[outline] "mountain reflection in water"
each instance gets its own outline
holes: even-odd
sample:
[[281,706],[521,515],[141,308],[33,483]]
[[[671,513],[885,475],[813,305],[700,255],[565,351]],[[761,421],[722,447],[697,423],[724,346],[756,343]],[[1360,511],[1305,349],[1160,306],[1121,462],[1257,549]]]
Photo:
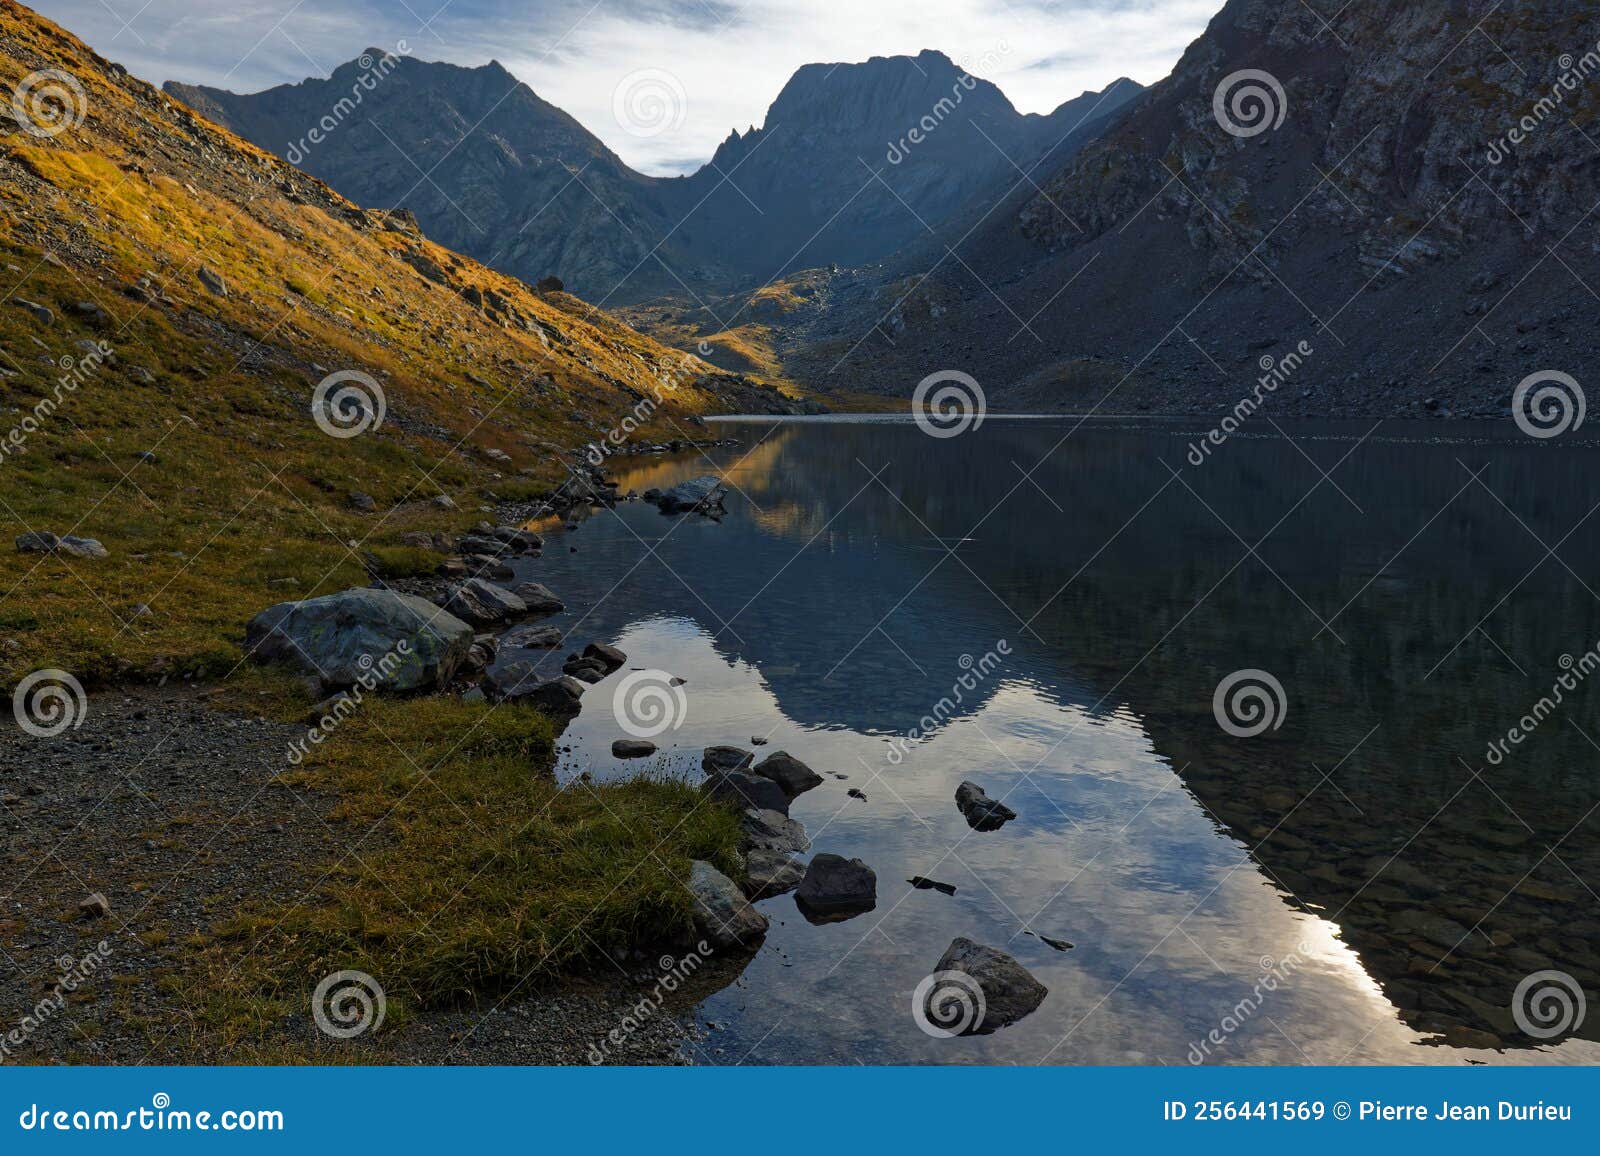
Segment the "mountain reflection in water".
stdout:
[[[1282,437],[1235,437],[1197,468],[1185,459],[1201,423],[992,420],[962,437],[936,441],[902,421],[734,422],[717,427],[745,444],[710,455],[612,463],[625,493],[725,468],[733,487],[725,520],[668,519],[639,502],[596,513],[522,569],[566,598],[572,642],[617,641],[635,668],[660,668],[686,678],[687,714],[652,769],[697,777],[700,748],[765,736],[827,777],[792,807],[818,850],[863,858],[878,871],[877,909],[839,924],[808,925],[787,895],[761,903],[773,930],[738,982],[703,1005],[716,1030],[699,1058],[724,1062],[1596,1062],[1600,1014],[1549,1041],[1525,1035],[1511,1013],[1514,990],[1532,972],[1560,970],[1600,1000],[1599,698],[1583,683],[1495,766],[1485,754],[1600,637],[1593,444],[1536,442],[1484,426],[1297,423]],[[957,934],[1010,951],[1051,990],[1033,1015],[990,1036],[936,1040],[912,1021],[911,993]],[[1270,672],[1285,690],[1281,727],[1244,739],[1220,729],[1211,702],[1220,680],[1245,668]],[[612,690],[627,669],[588,691],[559,774],[630,775],[642,767],[611,759]],[[999,831],[972,832],[952,802],[965,778],[1021,813]],[[905,882],[918,874],[957,886],[953,896]],[[897,762],[891,738],[921,732]]]

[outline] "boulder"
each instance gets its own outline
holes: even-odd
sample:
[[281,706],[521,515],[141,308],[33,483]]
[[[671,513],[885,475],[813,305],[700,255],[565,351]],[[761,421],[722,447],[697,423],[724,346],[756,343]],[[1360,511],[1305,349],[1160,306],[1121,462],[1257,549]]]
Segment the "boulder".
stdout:
[[998,801],[990,798],[980,787],[969,781],[963,781],[956,790],[955,801],[972,830],[990,831],[999,829],[1006,822],[1017,818],[1016,812]]
[[874,871],[859,859],[846,859],[834,854],[822,853],[813,857],[796,892],[796,902],[812,912],[826,915],[846,912],[859,913],[874,908],[876,901],[876,877]]
[[601,665],[607,674],[621,668],[627,661],[627,655],[615,647],[602,643],[590,643],[585,648],[581,656],[583,660]]
[[484,686],[487,698],[501,702],[516,702],[533,706],[554,720],[566,722],[580,713],[584,685],[569,677],[542,679],[528,662],[518,661],[496,666],[486,674]]
[[61,538],[57,550],[58,554],[79,558],[92,559],[103,559],[108,557],[108,552],[101,542],[95,539],[66,535]]
[[95,539],[56,535],[47,531],[23,533],[14,540],[18,553],[33,553],[55,555],[85,559],[103,559],[108,557],[108,552],[101,542]]
[[764,934],[768,925],[766,918],[752,906],[741,891],[730,879],[708,863],[696,860],[692,862],[688,886],[694,899],[696,927],[718,948],[729,948],[759,940]]
[[399,692],[446,686],[466,661],[474,638],[472,627],[419,597],[388,590],[361,588],[303,601],[281,603],[264,610],[246,626],[246,653],[260,661],[285,663],[318,677],[326,689],[349,687],[376,676],[378,687]]
[[823,783],[823,778],[799,760],[785,752],[779,750],[752,768],[753,773],[776,783],[792,798]]
[[718,745],[705,748],[702,759],[702,769],[708,773],[721,772],[734,770],[749,771],[754,756],[751,752],[732,746]]
[[60,537],[47,531],[41,532],[28,532],[18,536],[15,540],[15,549],[20,553],[54,554],[60,544]]
[[647,491],[645,498],[654,502],[663,514],[681,514],[695,512],[707,513],[721,511],[725,489],[720,479],[714,475],[705,475],[679,484],[659,493],[652,499]]
[[752,850],[747,859],[747,883],[746,892],[752,901],[783,894],[796,888],[803,878],[805,873],[803,865],[786,852],[766,850]]
[[[1036,1009],[1048,993],[1048,989],[1040,983],[1014,958],[1002,951],[982,945],[963,937],[957,937],[935,966],[935,973],[958,973],[971,979],[982,993],[981,1013],[960,1034],[986,1034],[1018,1021]],[[938,1001],[941,985],[936,982],[927,994],[932,1001]],[[937,1024],[942,1021],[936,1016],[929,1015],[930,1022]]]
[[510,647],[529,649],[550,649],[559,646],[564,637],[562,630],[557,626],[529,624],[517,627],[506,632],[499,640],[501,644]]
[[802,824],[777,811],[748,808],[741,814],[740,823],[744,843],[748,849],[794,852],[802,852],[808,849],[810,844]]
[[526,605],[513,593],[482,578],[470,578],[451,587],[444,603],[445,609],[457,617],[475,625],[493,624],[526,613]]
[[647,740],[623,738],[614,740],[611,748],[613,756],[619,758],[632,758],[647,757],[657,752],[657,745]]
[[564,603],[548,588],[537,582],[524,582],[512,587],[510,591],[524,603],[529,613],[536,614],[551,614],[565,610]]
[[701,788],[713,797],[728,802],[739,809],[751,808],[774,811],[786,816],[789,808],[789,798],[777,784],[769,780],[757,778],[738,771],[710,773]]

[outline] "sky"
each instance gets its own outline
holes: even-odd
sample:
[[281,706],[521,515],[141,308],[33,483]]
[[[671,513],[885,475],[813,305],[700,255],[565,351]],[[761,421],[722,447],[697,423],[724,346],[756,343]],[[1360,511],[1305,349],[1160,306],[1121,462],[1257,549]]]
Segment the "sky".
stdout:
[[370,47],[469,66],[497,59],[540,96],[570,113],[634,167],[654,175],[691,171],[707,160],[728,131],[760,124],[771,101],[798,66],[940,49],[975,75],[996,82],[1022,112],[1047,112],[1066,100],[1125,75],[1147,85],[1164,77],[1223,0],[476,0],[29,0],[36,9],[148,82],[178,80],[247,92],[328,73]]

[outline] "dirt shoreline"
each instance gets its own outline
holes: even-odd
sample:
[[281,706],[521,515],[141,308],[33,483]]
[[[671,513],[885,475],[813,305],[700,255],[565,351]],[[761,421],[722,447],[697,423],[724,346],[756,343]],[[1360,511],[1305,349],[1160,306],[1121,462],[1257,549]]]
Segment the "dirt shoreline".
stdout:
[[[635,954],[606,973],[576,978],[551,991],[520,991],[470,1007],[416,1012],[394,1028],[339,1041],[319,1032],[310,1010],[316,976],[307,976],[305,1006],[266,1031],[260,1054],[226,1050],[197,1015],[200,1009],[187,980],[218,923],[241,909],[297,903],[316,884],[323,868],[351,850],[351,839],[327,823],[337,797],[283,782],[287,744],[306,730],[221,704],[216,691],[185,684],[106,691],[91,696],[79,727],[45,739],[8,727],[0,738],[0,825],[7,854],[0,909],[0,1063],[174,1064],[287,1061],[426,1064],[667,1064],[718,1062],[715,1036],[695,1026],[691,1011],[699,999],[735,980],[743,962],[711,960],[649,1012],[665,960]],[[69,993],[59,986],[82,959],[104,955]],[[111,913],[95,919],[77,909],[94,892],[106,896]],[[375,828],[354,845],[354,855],[380,843],[384,832]]]

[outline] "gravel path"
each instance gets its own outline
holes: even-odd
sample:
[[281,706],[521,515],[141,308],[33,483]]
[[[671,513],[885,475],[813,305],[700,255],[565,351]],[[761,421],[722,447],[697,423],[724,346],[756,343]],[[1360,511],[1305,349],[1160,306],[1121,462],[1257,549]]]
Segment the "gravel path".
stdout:
[[[196,953],[188,941],[247,904],[295,902],[344,848],[323,818],[335,800],[279,781],[287,741],[304,736],[303,728],[223,711],[205,690],[171,687],[93,695],[79,727],[45,739],[8,725],[0,740],[0,1062],[201,1063],[231,1060],[190,1016],[182,981]],[[400,1027],[347,1041],[326,1040],[312,1022],[308,978],[306,1010],[281,1023],[275,1039],[310,1046],[329,1058],[371,1063],[587,1063],[597,1058],[596,1047],[618,1028],[621,1042],[605,1042],[605,1063],[674,1063],[715,1060],[715,1049],[689,1022],[694,1002],[737,977],[709,966],[658,1010],[623,1021],[654,989],[657,961],[636,959],[610,977],[575,982],[560,991],[475,1009],[423,1013]],[[97,917],[79,911],[79,903],[97,892],[109,902],[110,914]],[[85,975],[58,1008],[55,993],[66,975]]]

